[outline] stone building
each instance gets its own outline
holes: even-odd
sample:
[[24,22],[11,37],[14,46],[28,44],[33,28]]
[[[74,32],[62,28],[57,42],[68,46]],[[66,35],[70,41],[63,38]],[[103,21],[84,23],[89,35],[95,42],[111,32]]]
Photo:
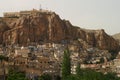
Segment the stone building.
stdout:
[[13,18],[25,16],[37,15],[41,13],[51,14],[52,12],[48,10],[42,10],[44,9],[38,10],[34,9],[32,10],[26,11],[14,12],[6,12],[4,13],[4,17],[9,18]]
[[120,78],[120,59],[114,59],[113,62],[112,71],[116,73],[117,73],[117,74]]
[[5,12],[4,15],[4,17],[12,17],[10,18],[15,17],[20,17],[20,13],[18,12]]

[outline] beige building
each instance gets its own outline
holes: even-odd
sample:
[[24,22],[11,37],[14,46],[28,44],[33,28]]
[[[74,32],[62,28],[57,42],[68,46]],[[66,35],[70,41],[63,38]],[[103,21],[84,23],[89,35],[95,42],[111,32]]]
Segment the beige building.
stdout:
[[20,16],[19,12],[5,12],[4,15],[4,17],[20,17]]
[[25,16],[36,15],[42,13],[51,14],[52,12],[48,10],[42,10],[44,9],[38,10],[34,9],[32,10],[26,11],[14,12],[6,12],[4,13],[4,17],[12,18],[17,17]]
[[114,59],[113,62],[112,71],[118,74],[119,78],[120,76],[120,59]]
[[28,74],[34,74],[39,76],[43,74],[47,74],[58,75],[60,74],[60,67],[58,62],[57,64],[57,61],[53,59],[54,60],[50,60],[50,58],[48,57],[40,56],[33,59],[30,57],[23,57],[20,55],[17,56],[10,60],[10,62],[11,60],[10,65],[18,67],[18,70],[25,71],[27,75]]

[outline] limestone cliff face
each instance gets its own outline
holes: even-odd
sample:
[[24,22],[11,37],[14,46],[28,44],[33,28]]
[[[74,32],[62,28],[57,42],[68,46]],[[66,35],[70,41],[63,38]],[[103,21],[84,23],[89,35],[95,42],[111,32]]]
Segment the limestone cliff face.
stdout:
[[120,33],[118,33],[111,36],[118,41],[119,41],[119,46],[120,44]]
[[5,31],[9,30],[9,28],[5,22],[1,19],[0,20],[0,44],[4,43],[3,42],[3,35]]
[[116,42],[115,38],[114,40],[112,36],[109,36],[108,33],[107,35],[103,29],[99,30],[90,30],[78,28],[75,27],[75,28],[71,30],[74,30],[76,28],[76,31],[74,31],[71,33],[71,38],[73,35],[74,39],[81,39],[85,42],[87,43],[85,44],[89,44],[86,46],[97,47],[101,49],[106,49],[111,51],[111,50],[115,51],[113,50],[119,50],[119,44],[117,40]]
[[[42,13],[38,15],[30,16],[24,16],[17,19],[10,24],[8,26],[12,29],[8,30],[2,32],[4,32],[3,36],[0,36],[1,37],[3,37],[3,41],[5,42],[2,43],[11,44],[17,44],[26,45],[31,42],[33,42],[40,43],[41,41],[44,42],[61,42],[63,40],[74,40],[81,39],[87,43],[89,45],[94,46],[92,47],[97,47],[101,49],[113,50],[117,50],[119,47],[118,42],[115,40],[110,36],[105,33],[104,30],[90,30],[82,29],[78,27],[76,27],[70,24],[70,22],[65,20],[61,20],[58,15],[52,12],[53,13]],[[0,41],[1,44],[2,42],[2,41]]]
[[[99,47],[101,49],[114,50],[119,48],[118,42],[117,41],[113,39],[114,38],[110,36],[105,33],[103,29],[101,30],[85,30],[84,28],[84,37],[79,36],[81,37],[79,38],[81,38],[88,43],[88,44],[93,46],[94,47]],[[81,35],[82,35],[82,34],[81,33]]]

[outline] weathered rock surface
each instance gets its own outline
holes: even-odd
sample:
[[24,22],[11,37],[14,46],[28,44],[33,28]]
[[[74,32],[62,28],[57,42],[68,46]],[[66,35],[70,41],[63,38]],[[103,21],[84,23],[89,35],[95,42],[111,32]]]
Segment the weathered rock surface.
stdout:
[[9,28],[5,22],[1,19],[0,20],[0,44],[2,44],[3,40],[3,35],[5,31],[9,30]]
[[119,41],[119,45],[120,43],[120,33],[118,33],[111,36],[113,37],[113,38]]
[[21,17],[15,20],[8,23],[8,21],[6,21],[7,25],[2,23],[2,25],[0,22],[0,27],[1,31],[3,29],[0,34],[0,43],[11,44],[17,44],[26,45],[31,42],[33,42],[40,43],[41,41],[44,42],[61,42],[63,40],[75,40],[79,39],[83,40],[87,44],[92,46],[93,47],[97,47],[101,49],[114,50],[118,50],[119,46],[117,41],[110,36],[106,34],[104,30],[88,30],[73,26],[70,22],[65,20],[61,20],[59,16],[53,12],[49,14],[47,13],[31,16],[27,16]]

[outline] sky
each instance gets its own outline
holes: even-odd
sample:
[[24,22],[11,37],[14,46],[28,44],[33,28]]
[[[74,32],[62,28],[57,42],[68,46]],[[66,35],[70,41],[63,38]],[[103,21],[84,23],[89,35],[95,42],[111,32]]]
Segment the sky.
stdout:
[[0,0],[0,16],[3,16],[3,12],[11,12],[23,10],[27,10],[38,9],[40,8],[40,4],[42,9],[47,9],[53,11],[59,15],[61,19],[65,19],[70,21],[73,25],[78,26],[82,28],[91,29],[105,29],[106,32],[111,35],[118,33],[120,33],[120,0]]

